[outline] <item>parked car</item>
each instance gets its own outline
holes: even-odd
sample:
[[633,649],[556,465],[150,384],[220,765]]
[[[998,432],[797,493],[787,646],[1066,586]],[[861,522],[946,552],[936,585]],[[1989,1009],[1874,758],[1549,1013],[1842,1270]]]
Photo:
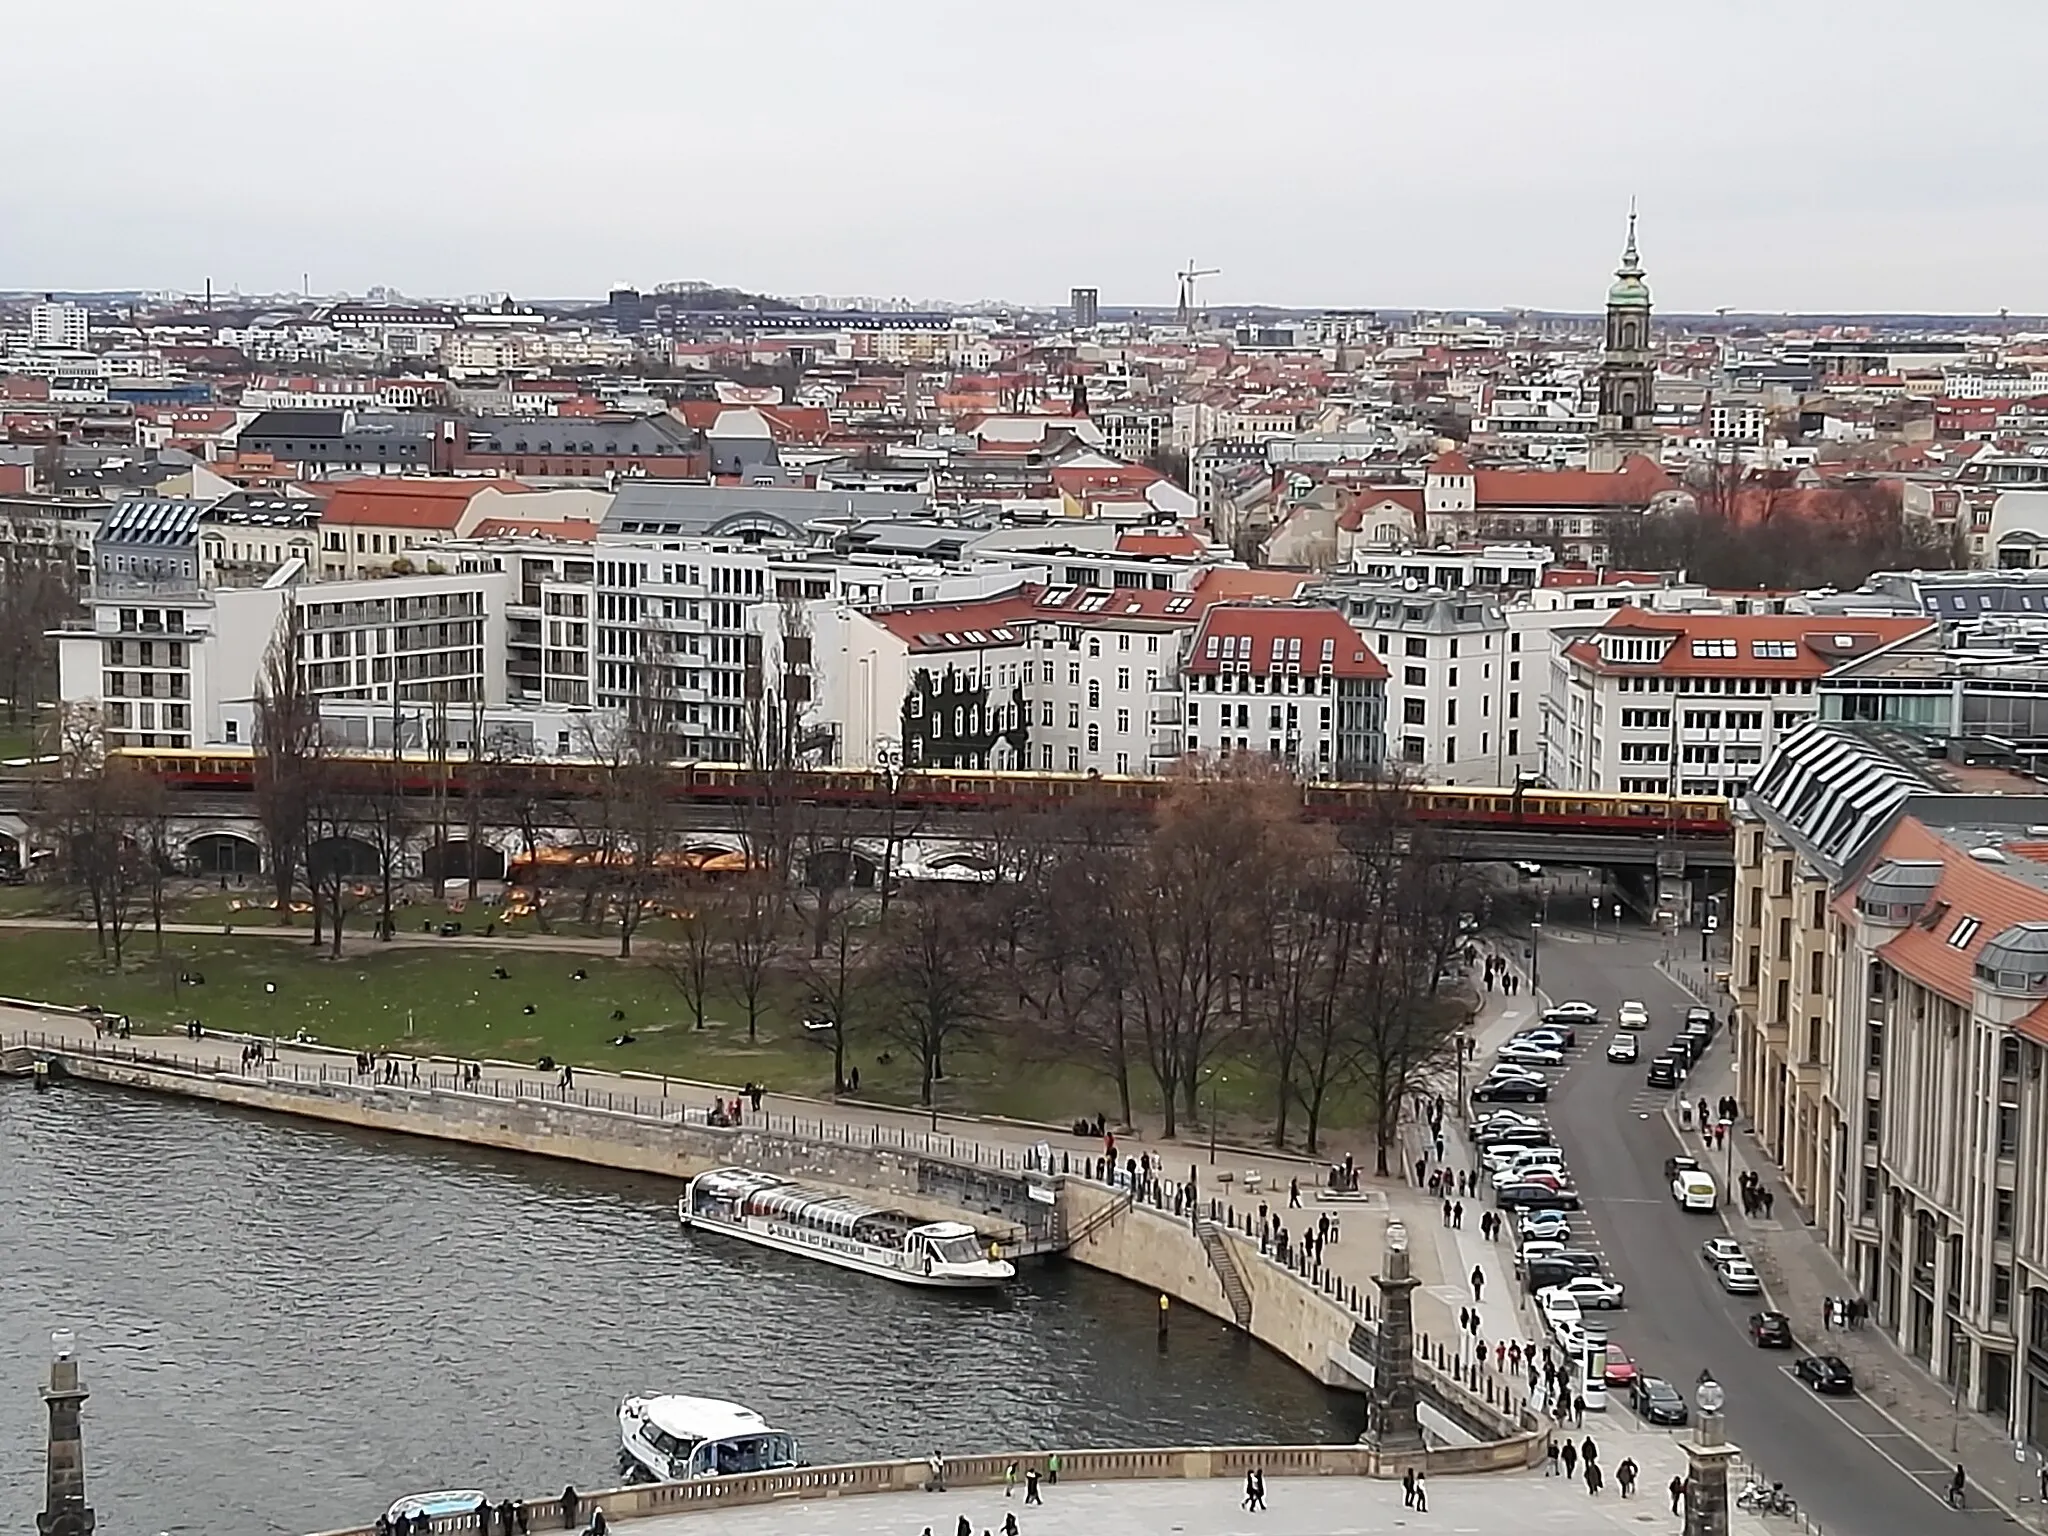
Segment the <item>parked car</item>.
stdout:
[[1536,1297],[1537,1306],[1550,1330],[1554,1333],[1563,1325],[1582,1325],[1582,1310],[1577,1298],[1561,1287],[1553,1287],[1537,1292]]
[[1638,1061],[1639,1045],[1638,1037],[1633,1034],[1617,1034],[1609,1044],[1606,1050],[1606,1059],[1611,1063],[1629,1064]]
[[1536,1209],[1554,1209],[1577,1210],[1580,1206],[1580,1200],[1575,1190],[1569,1187],[1555,1188],[1536,1182],[1517,1182],[1495,1191],[1496,1204],[1503,1209],[1517,1210]]
[[1564,1057],[1561,1050],[1529,1043],[1510,1041],[1502,1046],[1495,1057],[1499,1062],[1546,1066],[1563,1065]]
[[1617,1014],[1617,1021],[1620,1028],[1627,1031],[1640,1031],[1648,1028],[1649,1016],[1646,1006],[1639,1001],[1632,1000],[1623,1002]]
[[1701,1006],[1695,1006],[1688,1009],[1685,1018],[1685,1027],[1688,1032],[1703,1032],[1711,1036],[1718,1027],[1718,1019],[1711,1009]]
[[1619,1309],[1624,1306],[1624,1286],[1596,1272],[1590,1272],[1577,1277],[1557,1288],[1572,1295],[1579,1303],[1582,1311]]
[[1682,1034],[1675,1038],[1668,1050],[1669,1054],[1682,1060],[1688,1068],[1696,1064],[1707,1045],[1705,1037],[1696,1035]]
[[1553,1133],[1547,1125],[1538,1122],[1533,1124],[1501,1127],[1486,1132],[1477,1139],[1482,1153],[1502,1148],[1547,1145],[1553,1140]]
[[1683,1426],[1687,1424],[1689,1417],[1686,1401],[1672,1384],[1661,1378],[1638,1374],[1630,1386],[1630,1405],[1641,1419],[1652,1425]]
[[1490,1139],[1499,1139],[1500,1133],[1533,1127],[1545,1129],[1545,1136],[1548,1140],[1548,1133],[1543,1117],[1518,1111],[1502,1109],[1490,1112],[1482,1118],[1474,1120],[1468,1130],[1469,1137],[1476,1142],[1484,1142]]
[[1840,1357],[1829,1355],[1807,1355],[1795,1362],[1793,1369],[1796,1376],[1818,1393],[1833,1395],[1853,1393],[1855,1385],[1852,1369]]
[[1520,1218],[1517,1224],[1518,1237],[1524,1242],[1535,1240],[1558,1240],[1569,1237],[1571,1233],[1570,1218],[1562,1212],[1543,1211],[1530,1213]]
[[1698,1171],[1700,1165],[1696,1159],[1688,1155],[1678,1154],[1666,1158],[1664,1165],[1664,1175],[1667,1181],[1674,1179],[1682,1172]]
[[1791,1348],[1794,1344],[1789,1318],[1779,1311],[1764,1311],[1750,1315],[1749,1331],[1753,1344],[1760,1348]]
[[1723,1290],[1732,1295],[1759,1295],[1762,1289],[1760,1278],[1752,1264],[1746,1259],[1739,1258],[1726,1261],[1715,1267],[1716,1276]]
[[1558,1050],[1563,1050],[1575,1044],[1575,1030],[1538,1026],[1518,1031],[1511,1037],[1511,1042],[1534,1044]]
[[1708,1239],[1702,1243],[1700,1250],[1702,1261],[1710,1267],[1714,1267],[1730,1259],[1746,1259],[1746,1255],[1739,1242],[1730,1237],[1721,1236]]
[[1509,1061],[1495,1063],[1488,1072],[1486,1080],[1512,1079],[1547,1083],[1550,1079],[1537,1066]]
[[1591,1024],[1599,1019],[1599,1011],[1596,1005],[1583,1000],[1568,1000],[1554,1005],[1542,1014],[1542,1023],[1549,1025],[1570,1025]]
[[1664,1054],[1652,1060],[1646,1074],[1646,1085],[1655,1088],[1675,1088],[1681,1083],[1685,1074],[1684,1066],[1670,1054]]
[[1685,1211],[1712,1213],[1718,1206],[1718,1191],[1714,1179],[1702,1170],[1681,1171],[1671,1182],[1670,1187],[1674,1201]]
[[1632,1387],[1639,1374],[1636,1364],[1620,1345],[1610,1342],[1606,1348],[1606,1361],[1603,1373],[1609,1388],[1626,1390]]
[[1525,1079],[1504,1078],[1487,1080],[1473,1089],[1471,1096],[1474,1103],[1547,1103],[1550,1089],[1546,1081]]

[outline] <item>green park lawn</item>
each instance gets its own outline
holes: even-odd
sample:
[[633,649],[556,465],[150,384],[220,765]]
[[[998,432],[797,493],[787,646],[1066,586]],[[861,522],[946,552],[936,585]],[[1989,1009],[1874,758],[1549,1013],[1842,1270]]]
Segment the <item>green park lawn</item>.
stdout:
[[[130,936],[128,967],[116,975],[100,957],[91,934],[74,930],[0,928],[0,995],[69,1005],[92,1004],[131,1016],[144,1031],[197,1016],[211,1029],[288,1036],[302,1028],[324,1044],[527,1061],[546,1055],[563,1062],[734,1084],[755,1079],[778,1091],[825,1096],[832,1086],[830,1052],[804,1035],[794,1016],[802,1001],[801,983],[787,978],[770,999],[755,1041],[748,1042],[743,1009],[736,999],[713,997],[706,1030],[694,1030],[683,995],[657,966],[521,946],[410,944],[356,951],[336,962],[291,939],[248,933],[167,936],[161,961],[147,929]],[[1115,1116],[1116,1096],[1106,1079],[1069,1060],[991,1039],[955,1052],[940,1096],[942,1109],[1064,1124],[1099,1111]],[[906,1050],[855,1024],[848,1061],[862,1071],[861,1098],[909,1105],[918,1097],[916,1069]],[[1222,1099],[1227,1132],[1237,1110],[1249,1137],[1265,1107],[1254,1070],[1235,1069]],[[200,973],[203,985],[178,985],[180,972]],[[628,1047],[610,1044],[624,1030],[636,1038]],[[1141,1092],[1141,1114],[1156,1098]]]

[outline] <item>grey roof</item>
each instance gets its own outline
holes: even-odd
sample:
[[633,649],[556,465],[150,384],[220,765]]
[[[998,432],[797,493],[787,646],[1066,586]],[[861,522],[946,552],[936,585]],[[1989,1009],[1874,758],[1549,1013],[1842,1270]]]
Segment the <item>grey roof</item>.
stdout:
[[2005,971],[2036,975],[2048,974],[2048,922],[2030,921],[2009,926],[1984,944],[1975,964],[1979,971]]
[[481,417],[462,422],[470,451],[503,454],[532,454],[619,455],[640,457],[679,456],[697,450],[703,442],[699,433],[670,415],[632,416],[610,414],[593,417],[540,416],[528,417]]
[[97,540],[98,544],[171,548],[191,545],[210,503],[170,498],[134,497],[113,503],[102,522]]
[[1943,787],[1930,771],[1879,747],[1865,734],[1823,723],[1810,723],[1794,732],[1774,753],[1748,791],[1747,805],[1835,877],[1853,864],[1902,803],[1915,792],[1937,792]]
[[338,410],[274,409],[260,412],[247,423],[238,436],[242,439],[305,438],[339,438],[343,432],[347,413]]
[[1939,886],[1945,867],[1940,860],[1915,860],[1889,859],[1875,866],[1862,883],[1858,898],[1874,905],[1901,906],[1918,906],[1924,903]]
[[637,534],[704,537],[756,535],[792,539],[805,539],[807,524],[820,518],[916,516],[929,510],[929,499],[922,494],[820,491],[780,487],[721,486],[636,479],[622,480],[600,527],[601,535]]

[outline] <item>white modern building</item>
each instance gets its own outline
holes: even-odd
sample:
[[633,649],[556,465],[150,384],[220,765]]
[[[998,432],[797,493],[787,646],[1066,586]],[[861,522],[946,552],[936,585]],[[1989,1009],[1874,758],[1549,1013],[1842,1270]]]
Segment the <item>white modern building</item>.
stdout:
[[29,340],[32,347],[47,350],[84,351],[89,341],[89,312],[82,306],[74,303],[47,300],[30,307]]

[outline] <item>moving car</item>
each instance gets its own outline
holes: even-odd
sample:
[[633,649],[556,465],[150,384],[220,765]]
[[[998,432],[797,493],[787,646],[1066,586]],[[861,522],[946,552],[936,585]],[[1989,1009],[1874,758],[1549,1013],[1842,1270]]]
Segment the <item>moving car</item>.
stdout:
[[1747,1259],[1739,1258],[1725,1261],[1716,1267],[1716,1276],[1724,1291],[1736,1295],[1759,1295],[1762,1289],[1760,1278],[1757,1272]]
[[1637,1061],[1639,1054],[1639,1038],[1633,1034],[1617,1034],[1606,1049],[1606,1058],[1609,1062],[1627,1064]]
[[1582,1310],[1576,1298],[1562,1287],[1553,1287],[1537,1292],[1536,1297],[1537,1306],[1550,1330],[1554,1333],[1566,1325],[1578,1326],[1583,1324]]
[[1620,1345],[1610,1342],[1606,1347],[1606,1361],[1603,1372],[1606,1383],[1611,1388],[1626,1390],[1632,1387],[1639,1374],[1636,1364]]
[[1624,1307],[1624,1286],[1597,1273],[1587,1273],[1555,1288],[1573,1296],[1583,1310],[1612,1310]]
[[1640,1031],[1648,1028],[1649,1020],[1648,1010],[1642,1002],[1632,1000],[1623,1002],[1618,1012],[1617,1021],[1620,1028],[1629,1031]]
[[1682,1395],[1667,1381],[1661,1378],[1638,1374],[1630,1385],[1630,1403],[1635,1412],[1647,1423],[1655,1425],[1682,1426],[1688,1423],[1688,1407]]
[[1731,1259],[1746,1259],[1746,1254],[1738,1242],[1730,1237],[1722,1236],[1708,1239],[1702,1245],[1700,1251],[1703,1262],[1712,1267]]
[[1515,1210],[1548,1209],[1577,1210],[1580,1206],[1580,1200],[1575,1190],[1568,1187],[1556,1189],[1538,1182],[1517,1182],[1495,1191],[1496,1204],[1503,1209]]
[[1547,1101],[1549,1094],[1547,1081],[1506,1078],[1488,1080],[1475,1087],[1470,1096],[1475,1103],[1541,1103]]
[[1834,1395],[1851,1393],[1856,1389],[1852,1370],[1840,1357],[1829,1355],[1808,1355],[1796,1361],[1793,1368],[1795,1376],[1818,1393]]
[[1589,1024],[1598,1021],[1599,1011],[1596,1005],[1583,1000],[1568,1000],[1554,1005],[1542,1014],[1542,1023],[1555,1026]]
[[1561,1050],[1532,1043],[1519,1042],[1511,1040],[1500,1048],[1496,1056],[1497,1061],[1534,1065],[1555,1066],[1564,1064],[1564,1057]]
[[1650,1063],[1646,1076],[1647,1085],[1654,1088],[1676,1088],[1684,1078],[1684,1067],[1677,1059],[1667,1053],[1656,1058]]
[[1753,1344],[1760,1348],[1792,1348],[1794,1343],[1789,1321],[1785,1314],[1775,1311],[1764,1311],[1750,1315],[1749,1331]]
[[1675,1202],[1683,1209],[1689,1212],[1713,1213],[1718,1203],[1717,1187],[1711,1176],[1700,1170],[1681,1171],[1671,1182],[1671,1192]]

